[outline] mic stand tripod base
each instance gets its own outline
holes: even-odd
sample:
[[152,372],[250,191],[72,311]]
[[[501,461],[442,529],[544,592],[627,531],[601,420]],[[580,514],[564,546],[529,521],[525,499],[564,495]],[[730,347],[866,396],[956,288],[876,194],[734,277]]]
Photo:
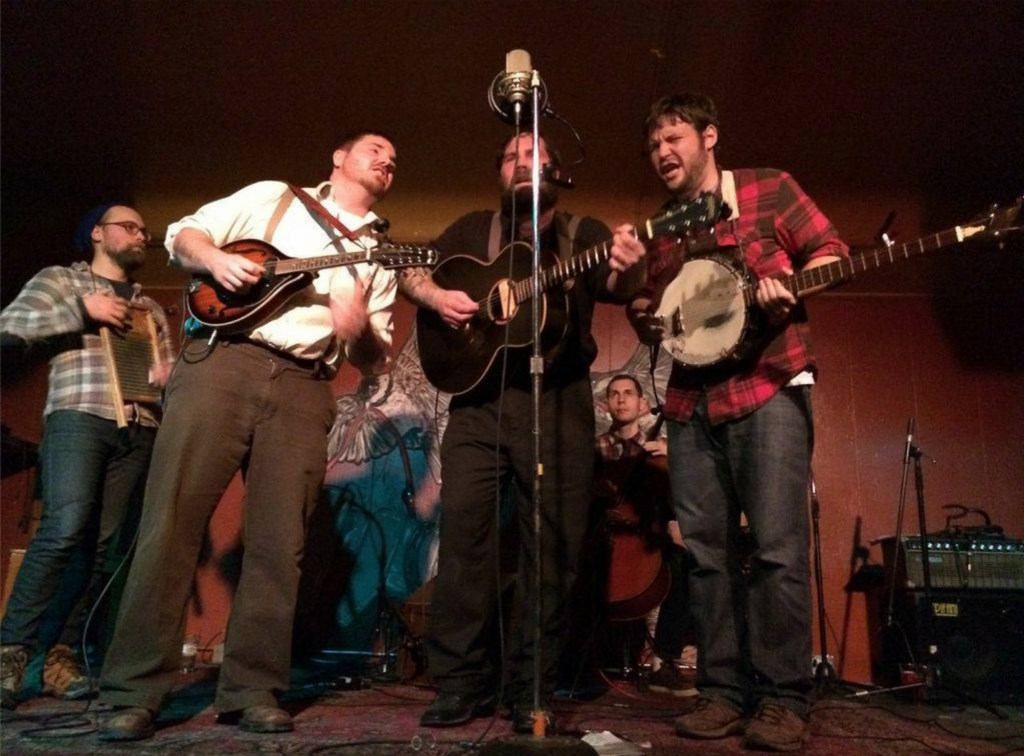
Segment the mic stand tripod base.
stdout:
[[839,681],[838,676],[830,661],[826,657],[816,665],[814,672],[813,678],[815,689],[820,692],[832,690]]
[[598,751],[578,738],[567,736],[550,736],[540,737],[533,735],[514,735],[489,741],[480,748],[478,753],[484,756],[518,756],[524,754],[541,754],[561,756],[596,756]]

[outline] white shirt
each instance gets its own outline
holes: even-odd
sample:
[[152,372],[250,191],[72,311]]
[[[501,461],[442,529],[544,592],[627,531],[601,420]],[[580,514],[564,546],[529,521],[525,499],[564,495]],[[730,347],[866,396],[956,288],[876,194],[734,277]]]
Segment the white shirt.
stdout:
[[[328,298],[343,302],[353,295],[356,278],[362,283],[370,327],[381,344],[388,350],[392,342],[393,324],[391,309],[398,288],[395,273],[372,264],[360,263],[355,265],[323,269],[314,278],[312,285],[293,297],[277,315],[261,324],[249,334],[250,338],[303,359],[322,359],[334,365],[343,354],[337,343]],[[173,261],[176,257],[173,248],[174,239],[182,228],[195,228],[208,235],[217,247],[241,239],[264,239],[268,223],[283,194],[289,191],[284,182],[265,181],[250,185],[227,197],[209,203],[167,228],[165,245]],[[296,259],[360,251],[360,247],[347,239],[330,238],[298,199],[293,199],[277,227],[271,242],[283,254]],[[320,201],[325,209],[355,234],[378,218],[372,211],[361,217],[344,210],[332,199],[330,183],[324,182],[314,189],[303,190]],[[364,249],[376,246],[376,240],[364,233],[358,238]]]

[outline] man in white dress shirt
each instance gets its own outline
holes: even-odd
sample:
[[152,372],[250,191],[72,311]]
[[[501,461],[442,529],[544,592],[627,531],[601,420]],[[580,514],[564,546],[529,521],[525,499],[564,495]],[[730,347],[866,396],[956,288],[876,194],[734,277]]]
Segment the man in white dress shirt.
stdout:
[[[391,342],[395,275],[376,266],[365,263],[322,270],[309,286],[267,320],[243,334],[215,338],[200,329],[184,347],[167,388],[164,425],[157,438],[140,527],[138,545],[101,681],[101,700],[117,708],[100,729],[101,740],[137,740],[153,735],[155,718],[179,671],[184,615],[208,519],[238,469],[245,475],[244,554],[228,627],[214,706],[224,721],[235,721],[248,732],[281,732],[293,729],[291,716],[278,706],[277,697],[289,684],[292,627],[307,520],[317,500],[325,469],[327,436],[336,412],[329,379],[346,358],[368,375],[383,369]],[[360,132],[345,140],[334,152],[330,180],[303,191],[351,231],[356,241],[345,238],[281,182],[260,182],[206,205],[168,228],[165,241],[173,262],[188,271],[209,276],[227,292],[243,292],[258,281],[263,269],[250,259],[219,248],[235,239],[265,239],[289,257],[313,257],[368,248],[375,243],[368,229],[377,218],[371,208],[389,192],[394,176],[396,152],[390,140],[378,132]]]

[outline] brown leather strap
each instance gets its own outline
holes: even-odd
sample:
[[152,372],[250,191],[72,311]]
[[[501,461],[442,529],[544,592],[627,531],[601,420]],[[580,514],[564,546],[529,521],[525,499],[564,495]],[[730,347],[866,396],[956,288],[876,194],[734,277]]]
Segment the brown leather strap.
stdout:
[[348,228],[332,215],[326,211],[320,203],[312,198],[303,190],[289,183],[288,186],[296,196],[300,199],[310,212],[319,216],[340,232],[344,237],[354,242],[358,243],[358,238]]
[[264,241],[271,243],[277,227],[294,198],[294,192],[289,186],[289,190],[283,193],[269,221],[264,234]]

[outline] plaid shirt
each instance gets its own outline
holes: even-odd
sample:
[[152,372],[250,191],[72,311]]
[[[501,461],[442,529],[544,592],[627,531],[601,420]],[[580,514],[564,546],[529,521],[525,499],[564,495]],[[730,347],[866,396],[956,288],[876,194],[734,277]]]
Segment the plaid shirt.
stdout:
[[596,436],[596,449],[601,461],[605,463],[633,459],[642,456],[645,452],[643,445],[646,439],[642,430],[638,429],[636,434],[628,439],[623,439],[617,434],[611,431]]
[[596,437],[597,465],[594,480],[594,491],[596,496],[609,497],[617,495],[624,478],[636,469],[635,460],[646,454],[644,448],[645,436],[642,430],[638,429],[637,433],[629,439],[624,439],[611,430]]
[[[26,284],[15,300],[0,313],[0,332],[20,338],[30,344],[44,343],[54,353],[50,361],[49,386],[44,417],[57,410],[75,410],[111,420],[117,419],[111,399],[110,378],[96,324],[87,321],[81,297],[102,290],[114,290],[105,278],[94,276],[87,263],[79,262],[68,267],[56,266],[43,269]],[[172,362],[175,357],[165,313],[157,302],[140,294],[140,286],[135,283],[132,304],[152,310],[157,324],[161,351],[165,361]],[[126,415],[143,425],[153,427],[158,426],[158,415],[154,408],[128,402],[125,406]]]
[[[662,491],[656,484],[651,488],[651,471],[644,469],[642,461],[648,455],[643,445],[648,441],[647,434],[642,428],[631,437],[625,440],[611,430],[596,437],[597,462],[594,479],[593,492],[595,497],[605,501],[605,505],[614,504],[614,500],[621,494],[634,499],[632,504],[653,504],[653,506],[641,506],[639,512],[646,527],[656,527],[660,533],[661,526],[655,524],[674,519],[674,514],[668,492],[667,477]],[[653,500],[642,498],[659,491],[665,494]],[[642,496],[636,499],[638,492]]]
[[[701,235],[684,245],[684,255],[742,250],[744,263],[757,279],[782,275],[786,266],[798,271],[814,258],[824,256],[848,256],[848,247],[839,238],[835,228],[789,174],[771,169],[734,170],[738,207],[733,208],[732,218],[717,223],[714,235]],[[785,322],[766,331],[767,340],[749,358],[738,364],[693,370],[674,363],[663,409],[667,418],[679,422],[687,422],[700,398],[706,394],[709,418],[714,425],[745,416],[764,404],[800,372],[815,369],[805,311],[800,303]],[[675,246],[651,245],[647,284],[639,295],[653,299],[680,271],[680,257],[674,254]]]

